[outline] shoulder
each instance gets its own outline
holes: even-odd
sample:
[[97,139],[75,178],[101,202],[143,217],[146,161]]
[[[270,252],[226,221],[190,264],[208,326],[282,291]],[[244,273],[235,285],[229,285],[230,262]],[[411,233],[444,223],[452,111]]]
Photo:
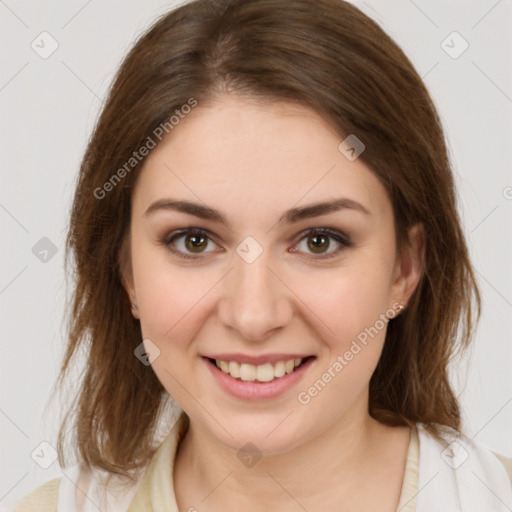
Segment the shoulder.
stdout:
[[61,478],[59,477],[46,482],[21,498],[10,512],[57,512],[58,506],[58,497]]
[[[20,499],[9,512],[58,512],[59,507],[66,512],[84,509],[84,496],[94,503],[98,503],[102,511],[113,511],[128,510],[145,476],[148,484],[151,489],[154,480],[161,481],[150,471],[146,477],[148,467],[144,467],[133,474],[133,479],[127,479],[96,468],[87,468],[80,463],[63,470],[64,475],[46,482]],[[161,474],[165,474],[167,467],[172,466],[177,446],[181,437],[188,426],[188,418],[183,412],[169,432],[159,440],[156,451],[148,466],[159,469]],[[75,489],[81,489],[78,494]]]
[[512,485],[512,457],[509,457],[494,451],[492,451],[493,455],[501,462],[507,472]]
[[439,425],[435,436],[427,430],[426,426],[420,425],[418,429],[419,439],[419,459],[418,488],[423,491],[417,495],[417,509],[422,511],[441,510],[446,512],[491,510],[495,512],[503,512],[512,510],[505,504],[512,503],[512,484],[507,466],[506,457],[499,456],[484,443],[464,433]]
[[444,464],[455,470],[463,466],[467,466],[466,461],[470,462],[469,466],[477,462],[482,469],[502,475],[512,486],[512,457],[499,453],[483,442],[475,440],[474,438],[463,432],[458,432],[448,427],[442,426],[439,429],[443,442],[436,439],[427,431],[424,425],[418,424],[418,432],[420,441],[420,445],[431,446],[430,452],[436,452],[438,463],[442,460]]

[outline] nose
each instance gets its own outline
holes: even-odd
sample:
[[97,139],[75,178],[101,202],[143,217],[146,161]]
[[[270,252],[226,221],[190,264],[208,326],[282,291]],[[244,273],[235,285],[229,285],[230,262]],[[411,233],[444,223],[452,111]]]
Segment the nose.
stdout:
[[224,280],[222,296],[218,304],[218,314],[222,325],[235,332],[241,339],[254,342],[266,340],[288,324],[293,314],[292,293],[284,283],[278,271],[274,270],[271,262],[264,251],[254,262],[248,263],[242,258],[235,254],[234,268]]

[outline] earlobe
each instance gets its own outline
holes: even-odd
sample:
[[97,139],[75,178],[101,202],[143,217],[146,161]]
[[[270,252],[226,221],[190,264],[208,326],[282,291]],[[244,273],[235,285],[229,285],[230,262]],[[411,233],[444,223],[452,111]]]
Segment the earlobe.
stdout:
[[424,272],[425,250],[425,236],[424,227],[420,222],[408,229],[408,238],[402,245],[401,252],[398,256],[393,285],[394,291],[393,295],[395,300],[406,307],[411,297],[414,293]]
[[138,304],[134,283],[132,267],[128,247],[128,241],[126,238],[120,250],[119,261],[119,272],[121,283],[127,295],[131,305],[131,312],[134,318],[140,319]]
[[133,283],[133,277],[130,269],[128,277],[124,273],[121,279],[122,285],[126,292],[131,305],[131,311],[134,318],[140,319],[137,299]]

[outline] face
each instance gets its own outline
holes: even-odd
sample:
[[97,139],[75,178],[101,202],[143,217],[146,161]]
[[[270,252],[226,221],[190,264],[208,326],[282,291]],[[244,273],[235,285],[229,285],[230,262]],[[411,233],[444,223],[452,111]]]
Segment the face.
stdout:
[[228,96],[207,105],[199,105],[148,155],[133,193],[130,233],[130,262],[124,272],[124,284],[140,320],[146,348],[157,354],[151,365],[162,384],[198,428],[222,444],[237,449],[250,441],[266,454],[286,452],[343,423],[366,421],[369,381],[381,354],[389,320],[397,315],[414,290],[419,277],[419,265],[414,243],[397,253],[392,205],[381,183],[359,158],[351,162],[338,148],[342,138],[312,110],[298,104],[258,104],[239,97]]

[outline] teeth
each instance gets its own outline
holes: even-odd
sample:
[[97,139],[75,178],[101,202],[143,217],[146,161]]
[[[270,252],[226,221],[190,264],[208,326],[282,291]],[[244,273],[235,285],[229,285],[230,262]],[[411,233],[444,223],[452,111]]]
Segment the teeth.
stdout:
[[278,361],[274,366],[274,371],[275,377],[281,377],[285,375],[286,373],[285,369],[285,365],[284,361]]
[[235,361],[215,361],[216,366],[225,373],[230,375],[234,378],[240,379],[243,381],[250,381],[269,382],[277,378],[283,377],[286,374],[290,373],[303,362],[302,357],[285,361],[279,361],[273,364],[269,363],[258,365],[247,364],[245,363],[240,364]]
[[240,378],[240,365],[238,362],[232,361],[230,362],[229,363],[229,370],[225,373],[229,373],[232,377],[236,378]]
[[243,381],[254,381],[256,378],[256,374],[257,370],[256,366],[248,364],[241,364],[240,367],[240,379]]
[[272,364],[268,363],[269,364],[260,365],[256,367],[256,380],[263,382],[269,382],[273,380],[275,376],[274,368]]
[[285,362],[285,369],[286,373],[290,373],[293,371],[294,367],[294,360],[289,360]]

